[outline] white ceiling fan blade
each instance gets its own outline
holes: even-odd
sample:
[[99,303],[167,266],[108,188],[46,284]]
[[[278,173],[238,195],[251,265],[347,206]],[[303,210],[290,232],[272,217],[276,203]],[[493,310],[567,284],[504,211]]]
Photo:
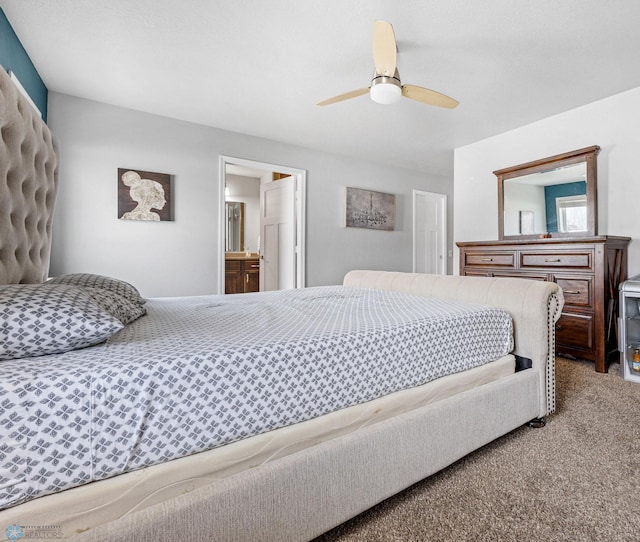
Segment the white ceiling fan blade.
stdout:
[[402,95],[406,97],[428,105],[431,105],[440,107],[453,109],[459,105],[458,101],[443,94],[429,89],[413,85],[402,85]]
[[392,25],[384,21],[378,20],[374,22],[373,41],[373,56],[376,73],[383,76],[393,77],[396,69],[397,53],[397,47],[394,33]]
[[319,106],[323,106],[332,104],[353,98],[369,93],[369,88],[367,87],[344,93],[339,95],[322,101],[317,104]]

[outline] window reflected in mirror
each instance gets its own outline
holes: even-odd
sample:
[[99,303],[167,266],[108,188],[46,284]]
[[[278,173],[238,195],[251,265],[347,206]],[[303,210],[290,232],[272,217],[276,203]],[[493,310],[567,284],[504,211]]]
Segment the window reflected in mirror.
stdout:
[[[578,196],[572,196],[556,197],[557,232],[583,232],[587,230],[587,202],[586,193]],[[546,231],[554,231],[550,229]]]

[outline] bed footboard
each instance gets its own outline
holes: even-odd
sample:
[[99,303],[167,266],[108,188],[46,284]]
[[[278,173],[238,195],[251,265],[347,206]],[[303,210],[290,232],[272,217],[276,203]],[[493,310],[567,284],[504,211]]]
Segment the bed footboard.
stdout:
[[502,308],[508,311],[513,318],[514,328],[514,354],[532,360],[532,369],[538,373],[540,384],[540,407],[538,417],[543,417],[555,411],[555,323],[559,318],[564,302],[561,288],[555,283],[515,278],[467,277],[395,272],[354,270],[348,273],[342,282],[346,286],[372,288],[398,291],[430,297],[459,300],[486,304]]

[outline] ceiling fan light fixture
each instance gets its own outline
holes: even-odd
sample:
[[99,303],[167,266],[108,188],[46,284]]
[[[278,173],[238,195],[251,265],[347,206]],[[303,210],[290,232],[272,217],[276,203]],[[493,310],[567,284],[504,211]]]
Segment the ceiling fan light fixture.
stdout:
[[384,105],[392,104],[400,100],[402,93],[400,86],[391,82],[381,82],[371,86],[370,92],[370,96],[373,101],[380,104],[386,104]]
[[395,103],[400,100],[402,93],[402,89],[398,70],[396,69],[394,74],[392,77],[375,73],[371,83],[370,92],[370,96],[373,101],[377,103],[386,105]]

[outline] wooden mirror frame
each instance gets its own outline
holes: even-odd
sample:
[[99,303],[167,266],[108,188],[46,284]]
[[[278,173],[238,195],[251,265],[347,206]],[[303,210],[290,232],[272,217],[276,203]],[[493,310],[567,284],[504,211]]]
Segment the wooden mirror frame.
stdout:
[[504,182],[510,179],[561,167],[572,165],[582,162],[586,163],[587,226],[587,232],[552,232],[546,233],[545,237],[585,237],[597,235],[597,170],[596,157],[601,147],[596,145],[573,151],[494,171],[498,182],[498,227],[499,239],[521,239],[540,238],[541,234],[526,235],[522,234],[516,235],[504,235]]

